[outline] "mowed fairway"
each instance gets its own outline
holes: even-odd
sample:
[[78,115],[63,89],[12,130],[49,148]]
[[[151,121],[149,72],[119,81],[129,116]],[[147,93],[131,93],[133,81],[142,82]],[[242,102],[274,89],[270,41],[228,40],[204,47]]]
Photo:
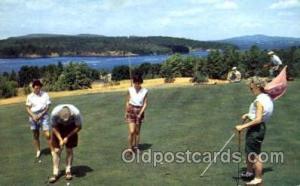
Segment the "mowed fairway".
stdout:
[[[127,146],[127,127],[124,123],[124,114],[125,92],[117,92],[58,98],[52,100],[52,106],[62,103],[71,103],[77,106],[82,112],[84,119],[84,125],[80,135],[79,145],[75,152],[74,167],[73,169],[75,176],[70,185],[191,185],[236,185],[235,179],[231,178],[237,174],[237,163],[219,163],[213,164],[204,177],[200,177],[201,172],[205,169],[208,163],[168,163],[158,164],[156,168],[150,163],[126,163],[121,160],[121,153]],[[154,151],[169,152],[189,151],[193,152],[218,151],[232,134],[234,126],[239,122],[240,115],[248,111],[248,106],[254,98],[244,83],[239,84],[218,85],[157,89],[150,89],[149,100],[149,106],[146,112],[146,119],[142,129],[141,142],[146,149],[144,153],[150,150]],[[42,155],[42,164],[34,163],[34,153],[32,143],[32,137],[28,124],[24,104],[0,106],[0,185],[43,185],[52,172],[51,155],[48,153]],[[275,103],[275,111],[271,120],[267,125],[267,132],[262,151],[284,151],[284,164],[265,163],[264,185],[300,185],[300,179],[300,132],[300,84],[299,80],[294,82],[290,82],[287,94]],[[226,149],[237,150],[237,139],[235,138]],[[62,176],[55,185],[66,185],[66,182]],[[61,170],[64,169],[65,158],[63,158]],[[42,137],[42,148],[45,148],[45,141]],[[241,168],[245,167],[244,163]]]

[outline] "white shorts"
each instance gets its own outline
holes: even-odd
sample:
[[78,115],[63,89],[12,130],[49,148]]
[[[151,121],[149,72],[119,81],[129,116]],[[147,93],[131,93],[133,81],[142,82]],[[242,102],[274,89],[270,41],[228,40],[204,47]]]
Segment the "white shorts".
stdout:
[[30,129],[33,130],[40,130],[41,127],[43,131],[48,131],[49,129],[49,116],[50,115],[46,114],[37,122],[33,121],[34,120],[30,117],[29,116]]

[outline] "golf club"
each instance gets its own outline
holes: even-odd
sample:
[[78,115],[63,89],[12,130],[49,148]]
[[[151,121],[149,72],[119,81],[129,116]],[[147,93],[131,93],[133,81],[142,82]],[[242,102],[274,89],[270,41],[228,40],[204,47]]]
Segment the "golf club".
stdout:
[[[238,134],[238,151],[240,155],[241,153],[241,131],[239,131]],[[239,186],[240,176],[240,170],[239,172],[240,168],[240,162],[238,162],[237,169],[237,186]]]
[[204,175],[211,166],[214,161],[215,163],[217,156],[218,158],[218,156],[224,149],[234,137],[235,135],[235,134],[234,132],[226,142],[224,145],[217,154],[214,158],[214,160],[209,163],[209,164],[201,174],[200,177],[203,177]]

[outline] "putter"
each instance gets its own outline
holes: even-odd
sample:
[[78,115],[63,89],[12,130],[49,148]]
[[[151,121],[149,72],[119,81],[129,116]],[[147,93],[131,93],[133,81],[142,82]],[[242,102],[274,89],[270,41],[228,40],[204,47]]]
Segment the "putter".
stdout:
[[204,175],[211,166],[214,161],[215,163],[217,156],[218,158],[218,156],[224,149],[229,143],[233,138],[235,135],[235,134],[234,132],[226,142],[224,145],[217,154],[214,158],[214,160],[209,163],[209,164],[201,174],[200,177],[203,177]]
[[[240,155],[241,153],[241,131],[239,131],[238,134],[238,151]],[[238,162],[237,169],[237,186],[241,185],[239,184],[240,178],[240,162]]]

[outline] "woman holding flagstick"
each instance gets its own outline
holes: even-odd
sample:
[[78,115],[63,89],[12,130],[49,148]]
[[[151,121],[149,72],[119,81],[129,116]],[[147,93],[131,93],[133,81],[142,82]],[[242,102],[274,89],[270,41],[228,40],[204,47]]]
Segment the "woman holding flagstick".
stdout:
[[264,88],[266,84],[265,80],[258,77],[254,77],[250,79],[249,87],[251,91],[256,97],[256,98],[252,103],[249,108],[249,112],[243,115],[242,118],[245,122],[235,127],[238,132],[240,132],[245,129],[247,129],[246,138],[245,150],[246,154],[247,170],[246,172],[241,174],[241,177],[246,178],[253,178],[255,179],[245,184],[250,185],[254,185],[262,183],[262,177],[263,165],[261,160],[259,156],[261,152],[261,146],[264,139],[265,134],[266,130],[266,124],[270,118],[273,112],[273,101],[271,97],[267,94],[265,92]]

